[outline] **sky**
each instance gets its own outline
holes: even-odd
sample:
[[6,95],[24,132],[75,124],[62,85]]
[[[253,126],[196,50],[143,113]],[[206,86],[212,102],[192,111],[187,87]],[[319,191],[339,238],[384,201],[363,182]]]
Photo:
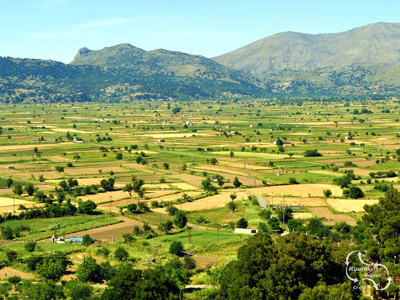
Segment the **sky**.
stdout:
[[127,43],[148,51],[161,48],[209,57],[217,56],[237,49],[265,37],[284,31],[294,31],[312,34],[341,32],[376,22],[400,22],[400,1],[396,0],[345,0],[326,1],[304,0],[191,0],[117,0],[112,1],[98,0],[2,0],[0,14],[0,56],[27,58],[50,59],[67,63],[71,62],[78,50],[83,47],[96,50],[123,43]]

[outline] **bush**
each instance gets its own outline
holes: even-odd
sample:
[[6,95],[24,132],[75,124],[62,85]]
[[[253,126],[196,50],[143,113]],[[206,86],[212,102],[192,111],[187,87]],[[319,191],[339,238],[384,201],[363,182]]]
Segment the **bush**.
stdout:
[[226,205],[228,209],[232,210],[232,212],[236,212],[235,211],[238,205],[235,202],[231,201],[232,202],[228,202]]
[[29,241],[25,243],[24,246],[25,250],[29,252],[34,252],[37,244],[36,241]]
[[314,149],[315,150],[307,150],[304,152],[304,156],[307,157],[316,157],[321,156],[323,155],[319,153],[318,150]]
[[356,199],[364,197],[364,195],[363,191],[359,188],[355,186],[351,186],[349,189],[348,197],[354,199]]
[[151,202],[151,207],[154,208],[158,208],[159,206],[159,202],[155,200]]
[[175,216],[175,215],[179,210],[179,209],[173,206],[169,206],[166,210],[170,216]]
[[94,241],[90,236],[91,235],[87,234],[83,236],[83,238],[82,245],[87,247],[87,246],[91,245]]
[[246,220],[243,218],[241,218],[241,219],[237,221],[237,227],[240,228],[246,228],[248,227],[248,223],[247,220]]
[[115,251],[114,253],[114,257],[118,260],[120,261],[124,261],[128,259],[129,255],[129,254],[123,247],[119,246]]
[[324,196],[328,198],[332,195],[332,191],[329,189],[324,189],[323,192]]
[[289,178],[289,184],[299,184],[299,182],[294,178]]
[[83,214],[93,214],[93,213],[97,206],[93,201],[89,200],[88,200],[80,203],[78,207],[77,212]]
[[15,286],[20,282],[21,282],[21,277],[17,276],[10,276],[12,277],[8,277],[7,280],[10,283]]
[[13,239],[13,231],[11,227],[7,226],[2,228],[1,229],[2,238],[5,239],[9,240]]
[[137,207],[137,205],[133,203],[131,205],[130,203],[127,207],[127,210],[132,213],[134,213],[136,211]]
[[184,254],[182,252],[184,249],[182,243],[179,241],[173,241],[170,245],[169,249],[169,253],[172,254],[182,257]]
[[109,251],[106,247],[102,246],[100,247],[96,250],[96,255],[104,257],[107,257],[108,256],[110,252]]

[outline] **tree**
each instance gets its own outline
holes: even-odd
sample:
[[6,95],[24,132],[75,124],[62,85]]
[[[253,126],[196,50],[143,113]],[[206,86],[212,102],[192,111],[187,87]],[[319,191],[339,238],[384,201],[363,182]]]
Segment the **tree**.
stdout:
[[247,220],[246,220],[243,218],[241,218],[241,219],[237,221],[237,227],[240,228],[246,228],[248,227],[248,223]]
[[242,184],[239,180],[237,176],[236,176],[233,182],[233,185],[236,187],[240,187]]
[[123,154],[121,153],[117,153],[116,156],[117,161],[118,160],[122,160],[123,158]]
[[175,300],[179,299],[179,289],[175,282],[168,277],[161,269],[147,269],[143,271],[139,270],[130,270],[122,273],[112,278],[107,288],[102,295],[101,299],[106,300],[137,299],[164,299]]
[[279,147],[282,147],[283,145],[283,141],[279,138],[277,138],[276,142],[275,140],[275,145]]
[[158,228],[159,230],[165,232],[166,234],[170,232],[168,231],[171,231],[173,227],[173,222],[169,220],[168,220],[164,222],[159,225]]
[[351,186],[349,189],[348,197],[354,199],[356,199],[361,198],[365,196],[363,192],[360,188],[355,186]]
[[110,178],[101,180],[100,184],[102,188],[106,191],[112,191],[114,188],[115,178],[113,177],[108,177]]
[[7,278],[7,281],[13,285],[15,290],[16,285],[21,282],[21,277],[14,275],[16,276],[11,276]]
[[183,211],[179,211],[175,214],[174,221],[174,225],[181,229],[185,227],[187,223],[187,219],[186,215]]
[[70,280],[64,285],[63,290],[65,296],[70,300],[83,300],[90,299],[92,294],[93,288],[86,283],[84,283],[74,280]]
[[74,187],[79,185],[78,181],[76,179],[72,178],[68,178],[67,181],[68,185],[70,189],[74,188]]
[[230,194],[231,201],[233,202],[237,197],[237,195],[235,194]]
[[329,189],[324,189],[323,192],[324,196],[328,198],[332,195],[332,191]]
[[211,158],[209,162],[213,165],[214,165],[218,164],[218,160],[215,158]]
[[319,151],[315,149],[313,150],[307,150],[304,152],[304,156],[307,157],[315,157],[322,156],[322,154],[318,152]]
[[137,207],[137,205],[133,203],[132,203],[127,206],[127,210],[132,213],[134,213],[136,211]]
[[76,276],[80,282],[88,282],[100,283],[102,282],[100,265],[98,265],[96,260],[90,256],[86,258],[84,258],[83,264],[80,264],[76,272]]
[[62,166],[56,166],[55,169],[56,171],[62,173],[60,172],[64,172],[64,167]]
[[35,283],[29,282],[25,282],[20,286],[22,299],[31,300],[38,300],[38,299],[42,300],[63,299],[64,295],[63,294],[61,285],[57,285],[51,281],[39,282]]
[[236,212],[235,211],[237,207],[237,204],[235,202],[231,201],[230,203],[229,201],[226,205],[228,209],[232,210],[232,212]]
[[170,169],[169,168],[169,164],[165,162],[163,164],[163,168],[166,170]]
[[173,241],[170,245],[169,249],[169,253],[172,254],[179,256],[183,256],[183,252],[182,252],[184,249],[182,243],[179,241]]
[[190,282],[189,273],[187,268],[185,264],[181,262],[178,258],[174,258],[166,263],[161,267],[161,269],[170,279],[176,283],[180,290],[183,290],[188,283]]
[[6,227],[2,227],[1,230],[2,239],[10,240],[13,239],[13,231],[11,227],[7,226]]
[[291,177],[290,179],[289,177],[289,184],[299,184],[299,183],[295,178]]
[[267,233],[261,232],[249,238],[246,243],[238,251],[237,261],[230,262],[225,268],[221,280],[221,292],[225,299],[240,299],[244,300],[257,299],[297,299],[307,286],[312,288],[320,282],[324,282],[328,285],[337,284],[345,276],[344,269],[341,264],[335,261],[328,247],[318,241],[314,237],[294,232],[276,239],[276,244]]
[[210,178],[207,178],[203,180],[201,184],[202,184],[204,190],[208,192],[216,192],[217,190],[215,186],[213,186]]
[[314,287],[313,288],[309,287],[305,289],[300,295],[298,299],[301,300],[313,300],[317,299],[319,300],[342,299],[360,299],[354,295],[353,296],[352,290],[352,286],[350,282],[345,282],[345,283],[333,285],[326,285],[325,283],[321,283]]
[[89,200],[88,200],[80,203],[78,207],[77,212],[81,214],[93,214],[93,213],[97,206],[93,201]]
[[42,263],[37,267],[37,271],[40,276],[48,280],[57,281],[62,277],[65,272],[66,268],[66,266],[60,260],[47,258],[48,259],[44,259]]
[[7,187],[10,188],[11,186],[14,182],[11,178],[8,178],[6,182]]
[[124,193],[125,192],[128,192],[130,197],[132,196],[133,186],[131,183],[126,184],[123,188]]
[[30,183],[28,183],[24,188],[24,189],[30,197],[31,196],[32,196],[38,189],[34,187],[34,185]]
[[13,193],[19,196],[21,196],[22,192],[23,194],[23,189],[22,185],[18,184],[14,187],[13,192]]
[[83,236],[82,245],[87,247],[93,243],[94,241],[90,236],[89,234],[86,234]]
[[25,243],[24,246],[25,250],[29,252],[34,252],[37,244],[36,241],[29,241]]
[[180,112],[181,111],[181,107],[174,107],[172,111],[173,114],[176,114]]
[[141,190],[143,185],[144,185],[144,181],[141,179],[136,179],[132,181],[132,185],[133,191],[135,191],[137,194]]
[[65,191],[69,190],[68,189],[68,185],[67,181],[63,180],[59,182],[59,186]]
[[129,258],[129,254],[122,246],[118,246],[114,253],[114,257],[118,260],[120,261],[124,261],[128,259]]
[[391,189],[385,193],[385,197],[380,198],[378,204],[363,206],[366,213],[362,218],[367,226],[366,232],[366,238],[364,241],[363,249],[367,251],[366,255],[370,258],[378,262],[382,262],[386,257],[396,264],[398,264],[400,260],[400,244],[399,240],[400,232],[400,227],[393,224],[399,224],[400,220],[400,192],[396,189]]
[[225,181],[224,177],[220,175],[216,175],[215,178],[216,179],[219,186],[222,187],[224,185]]
[[290,219],[294,219],[293,218],[292,214],[293,212],[292,208],[288,207],[287,207],[282,210],[279,210],[278,213],[278,217],[279,221],[287,223]]
[[333,181],[334,184],[338,185],[342,188],[347,188],[351,183],[351,177],[347,175],[337,178],[336,177]]
[[166,210],[170,216],[175,216],[175,214],[180,210],[174,206],[168,206]]

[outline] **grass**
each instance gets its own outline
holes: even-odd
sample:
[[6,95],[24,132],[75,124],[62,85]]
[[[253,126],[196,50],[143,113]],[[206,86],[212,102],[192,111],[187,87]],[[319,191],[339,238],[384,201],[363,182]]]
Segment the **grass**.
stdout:
[[[218,244],[218,234],[217,230],[207,230],[193,229],[190,231],[191,239],[191,244],[197,247],[203,247],[208,246],[212,244]],[[188,232],[185,230],[179,232],[166,235],[159,236],[153,239],[153,243],[159,243],[166,247],[170,245],[174,241],[179,241],[183,244],[188,244]],[[238,242],[247,238],[249,236],[245,235],[232,233],[233,230],[227,229],[221,229],[219,232],[219,240],[221,244],[233,242]]]
[[[20,226],[26,226],[31,228],[28,233],[15,240],[39,240],[47,238],[52,236],[54,232],[53,224],[60,224],[60,228],[57,231],[57,235],[61,236],[62,235],[69,234],[85,230],[92,229],[108,225],[109,220],[109,216],[78,216],[74,217],[63,217],[51,219],[43,219],[21,220],[6,221],[1,226],[9,226],[13,229]],[[112,217],[111,223],[114,224],[120,221]]]

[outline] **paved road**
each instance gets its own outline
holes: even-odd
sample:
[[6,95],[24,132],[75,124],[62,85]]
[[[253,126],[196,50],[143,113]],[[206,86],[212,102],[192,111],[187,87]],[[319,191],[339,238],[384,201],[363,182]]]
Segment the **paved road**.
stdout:
[[263,208],[263,210],[267,209],[266,201],[265,198],[260,195],[254,193],[250,193],[253,195],[257,197],[259,204],[262,210]]

